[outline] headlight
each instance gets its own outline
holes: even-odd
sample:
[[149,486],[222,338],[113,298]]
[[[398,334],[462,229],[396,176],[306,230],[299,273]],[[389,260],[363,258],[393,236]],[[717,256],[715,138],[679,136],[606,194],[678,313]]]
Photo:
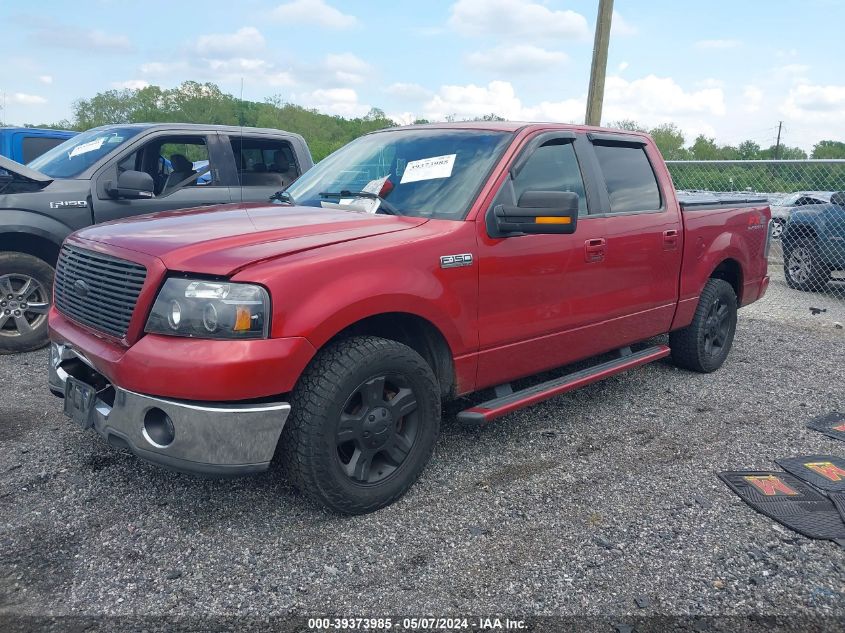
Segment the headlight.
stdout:
[[270,303],[266,289],[256,285],[227,282],[219,282],[174,278],[168,278],[159,293],[145,328],[146,332],[178,336],[221,339],[241,339],[266,338],[268,334]]

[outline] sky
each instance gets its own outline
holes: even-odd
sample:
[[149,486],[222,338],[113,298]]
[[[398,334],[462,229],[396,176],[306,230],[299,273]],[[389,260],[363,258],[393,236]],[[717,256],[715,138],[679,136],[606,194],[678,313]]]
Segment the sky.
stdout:
[[[598,0],[354,0],[205,0],[201,2],[92,0],[52,1],[0,0],[0,57],[0,120],[7,124],[38,123],[71,118],[73,101],[105,90],[158,85],[171,88],[186,80],[211,81],[233,95],[257,101],[273,96],[330,114],[360,117],[376,106],[401,123],[416,119],[471,118],[491,113],[515,120],[583,122]],[[648,127],[674,121],[685,133],[688,143],[702,133],[726,145],[750,139],[765,147],[774,144],[779,121],[783,121],[782,142],[809,150],[820,139],[845,140],[845,76],[842,72],[842,29],[845,0],[615,0],[602,122],[633,119]]]

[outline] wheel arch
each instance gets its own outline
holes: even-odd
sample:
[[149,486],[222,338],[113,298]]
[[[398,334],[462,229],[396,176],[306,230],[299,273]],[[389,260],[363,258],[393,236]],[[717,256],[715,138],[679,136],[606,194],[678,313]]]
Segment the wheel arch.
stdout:
[[41,234],[17,231],[0,232],[0,252],[15,252],[22,253],[36,257],[55,267],[61,246],[52,239]]
[[729,283],[733,288],[737,298],[738,305],[742,305],[743,281],[743,273],[741,264],[736,259],[730,258],[725,258],[715,267],[709,276],[712,279],[721,279]]
[[355,336],[371,335],[395,341],[408,346],[423,357],[432,369],[440,386],[441,396],[445,398],[453,394],[456,387],[456,375],[453,354],[448,342],[442,332],[429,320],[416,314],[405,312],[384,312],[364,317],[346,326],[331,337],[323,346],[335,341]]

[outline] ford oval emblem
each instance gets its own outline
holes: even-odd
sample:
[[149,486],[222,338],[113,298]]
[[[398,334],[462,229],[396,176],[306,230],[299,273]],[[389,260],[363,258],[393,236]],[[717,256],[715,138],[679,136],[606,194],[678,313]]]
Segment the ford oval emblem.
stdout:
[[73,287],[75,294],[81,298],[86,297],[89,291],[89,287],[87,283],[83,280],[79,279],[74,282]]

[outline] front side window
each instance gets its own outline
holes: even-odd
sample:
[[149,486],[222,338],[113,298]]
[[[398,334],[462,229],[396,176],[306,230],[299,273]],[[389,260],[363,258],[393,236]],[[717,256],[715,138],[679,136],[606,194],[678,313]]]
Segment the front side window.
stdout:
[[661,198],[655,174],[642,146],[620,145],[608,144],[610,145],[595,144],[594,149],[605,181],[610,202],[610,213],[624,213],[654,211],[661,209]]
[[552,191],[577,193],[579,200],[579,216],[587,213],[586,197],[583,181],[571,139],[556,139],[547,142],[535,150],[525,163],[517,176],[513,181],[514,203],[518,202],[525,191]]
[[27,166],[53,178],[74,178],[105,156],[118,149],[141,131],[141,127],[122,127],[110,126],[105,128],[95,128],[75,136],[60,144],[31,161]]
[[121,159],[117,167],[119,173],[130,170],[147,172],[153,178],[156,196],[166,195],[185,187],[202,187],[216,184],[213,177],[206,138],[201,136],[156,137],[127,156]]
[[385,211],[411,216],[450,219],[463,219],[469,210],[476,194],[512,138],[510,132],[452,129],[416,129],[410,128],[375,133],[359,138],[331,155],[307,172],[286,190],[283,200],[306,206],[376,211],[383,205]]

